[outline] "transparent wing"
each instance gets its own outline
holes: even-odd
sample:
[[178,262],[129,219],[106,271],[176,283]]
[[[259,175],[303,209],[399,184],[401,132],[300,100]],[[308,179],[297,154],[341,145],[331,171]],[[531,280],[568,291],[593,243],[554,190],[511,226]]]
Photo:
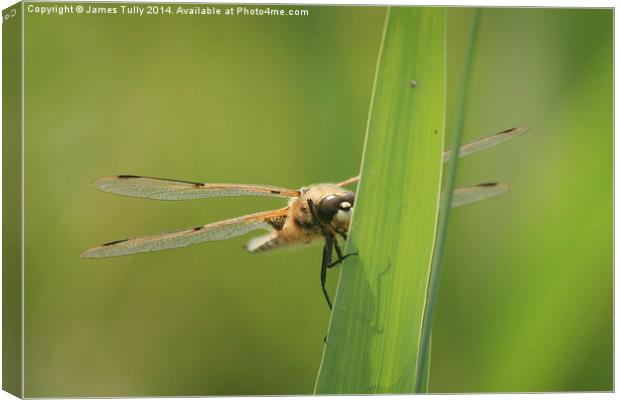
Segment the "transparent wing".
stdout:
[[453,193],[451,208],[459,207],[493,198],[507,192],[509,189],[509,185],[498,183],[485,183],[472,186],[455,189]]
[[245,244],[245,248],[248,252],[255,253],[262,252],[275,249],[285,244],[280,240],[277,234],[273,234],[269,234],[253,238]]
[[[531,129],[527,126],[523,126],[509,129],[474,141],[461,146],[459,150],[459,157],[462,157],[481,151],[498,145],[522,135]],[[443,152],[443,161],[447,162],[450,156],[451,152],[450,150]]]
[[[466,144],[460,147],[459,152],[459,157],[463,157],[498,145],[517,137],[529,131],[530,127],[526,126],[509,129],[477,140]],[[359,179],[359,175],[348,179],[337,184],[337,185],[342,187],[358,183]],[[447,162],[452,151],[448,150],[443,153],[443,161]]]
[[287,189],[278,187],[259,185],[227,184],[214,184],[157,178],[128,175],[121,175],[102,178],[93,182],[93,186],[105,192],[126,196],[160,200],[184,200],[225,196],[257,196],[280,197],[297,197],[301,193],[297,190]]
[[343,187],[358,183],[360,178],[359,174],[358,176],[352,177],[344,181],[337,183],[337,186]]
[[238,236],[257,229],[274,229],[287,214],[287,207],[279,210],[262,212],[184,230],[110,242],[90,249],[81,254],[81,258],[97,258],[119,256],[183,247],[204,242],[222,240]]

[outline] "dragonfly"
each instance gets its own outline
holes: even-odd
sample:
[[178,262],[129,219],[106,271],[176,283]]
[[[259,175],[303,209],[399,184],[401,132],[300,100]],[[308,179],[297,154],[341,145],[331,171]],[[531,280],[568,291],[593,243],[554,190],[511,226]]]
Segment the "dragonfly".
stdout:
[[[217,197],[254,196],[272,197],[288,199],[287,207],[274,210],[260,212],[182,230],[113,241],[91,248],[81,254],[81,258],[100,258],[122,256],[183,247],[206,242],[224,240],[240,236],[252,231],[261,229],[268,230],[267,234],[253,238],[244,246],[248,252],[259,253],[292,245],[307,244],[320,239],[324,240],[321,268],[321,287],[328,306],[332,309],[332,302],[326,287],[327,270],[339,264],[348,257],[357,253],[344,254],[338,240],[346,241],[355,202],[355,192],[346,188],[359,182],[361,176],[356,176],[337,183],[321,183],[294,189],[263,185],[206,183],[131,175],[118,175],[98,179],[91,184],[104,192],[125,196],[157,200],[187,200]],[[484,183],[454,189],[451,207],[459,207],[496,197],[508,191],[508,185],[500,183]],[[500,144],[524,134],[530,128],[525,126],[509,129],[474,141],[460,147],[458,156],[463,157]],[[443,162],[448,161],[451,151],[443,152]],[[334,250],[337,257],[333,260]]]

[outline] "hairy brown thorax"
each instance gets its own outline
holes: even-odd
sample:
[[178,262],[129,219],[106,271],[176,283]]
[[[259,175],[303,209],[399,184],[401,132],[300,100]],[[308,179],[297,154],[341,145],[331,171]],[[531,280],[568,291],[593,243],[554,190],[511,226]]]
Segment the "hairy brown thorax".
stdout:
[[[259,252],[294,244],[306,244],[323,237],[325,230],[329,235],[345,237],[349,227],[350,216],[352,212],[354,193],[333,184],[317,184],[300,189],[300,196],[291,198],[288,204],[288,212],[285,220],[274,221],[272,225],[276,230],[271,234],[257,238],[250,241],[246,247],[249,251]],[[319,217],[319,222],[312,214],[308,200],[312,202]],[[344,201],[348,210],[342,210],[337,207]]]

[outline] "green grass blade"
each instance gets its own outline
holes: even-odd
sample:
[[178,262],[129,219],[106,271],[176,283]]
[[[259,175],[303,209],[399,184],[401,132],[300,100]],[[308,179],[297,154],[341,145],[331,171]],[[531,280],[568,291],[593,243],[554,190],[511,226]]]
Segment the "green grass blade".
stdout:
[[[418,363],[425,367],[417,370],[416,392],[428,392],[428,385],[424,382],[424,376],[430,376],[430,371],[424,371],[430,364],[431,333],[439,287],[442,257],[445,244],[448,223],[454,192],[453,193],[459,156],[457,151],[450,152],[443,191],[446,195],[442,197],[441,201],[436,246],[432,261],[427,298],[426,311],[424,315],[423,326]],[[471,66],[474,55],[478,30],[480,10],[475,9],[468,42],[468,47],[456,104],[457,108],[455,124],[450,149],[460,149],[464,124],[466,104],[466,99],[469,83]]]
[[353,220],[345,251],[360,253],[357,257],[349,257],[343,266],[324,354],[315,389],[316,394],[355,393],[410,393],[414,391],[419,347],[431,261],[435,238],[441,177],[446,97],[446,24],[445,10],[441,8],[396,8],[389,9],[378,63],[361,173]]

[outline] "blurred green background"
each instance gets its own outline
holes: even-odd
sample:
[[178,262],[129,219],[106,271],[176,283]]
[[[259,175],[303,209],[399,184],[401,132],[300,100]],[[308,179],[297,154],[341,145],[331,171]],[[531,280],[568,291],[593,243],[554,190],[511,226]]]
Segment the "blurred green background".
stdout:
[[[77,257],[86,248],[106,241],[197,225],[283,205],[279,199],[226,198],[181,202],[160,202],[111,196],[88,186],[93,179],[114,174],[136,174],[210,182],[263,183],[295,188],[311,183],[340,180],[356,174],[361,159],[368,105],[386,8],[382,7],[310,7],[308,17],[237,17],[85,15],[43,16],[25,13],[25,153],[26,159],[25,396],[74,396],[311,394],[330,317],[319,286],[320,245],[262,255],[249,255],[241,249],[247,237],[171,251],[102,260],[82,260]],[[511,193],[493,201],[456,210],[452,216],[433,339],[431,392],[612,390],[612,131],[612,10],[484,9],[466,127],[466,140],[522,124],[533,126],[531,135],[460,162],[460,184],[502,180],[514,186]],[[449,99],[456,93],[471,9],[449,9]],[[330,290],[334,292],[339,272],[329,271]]]

